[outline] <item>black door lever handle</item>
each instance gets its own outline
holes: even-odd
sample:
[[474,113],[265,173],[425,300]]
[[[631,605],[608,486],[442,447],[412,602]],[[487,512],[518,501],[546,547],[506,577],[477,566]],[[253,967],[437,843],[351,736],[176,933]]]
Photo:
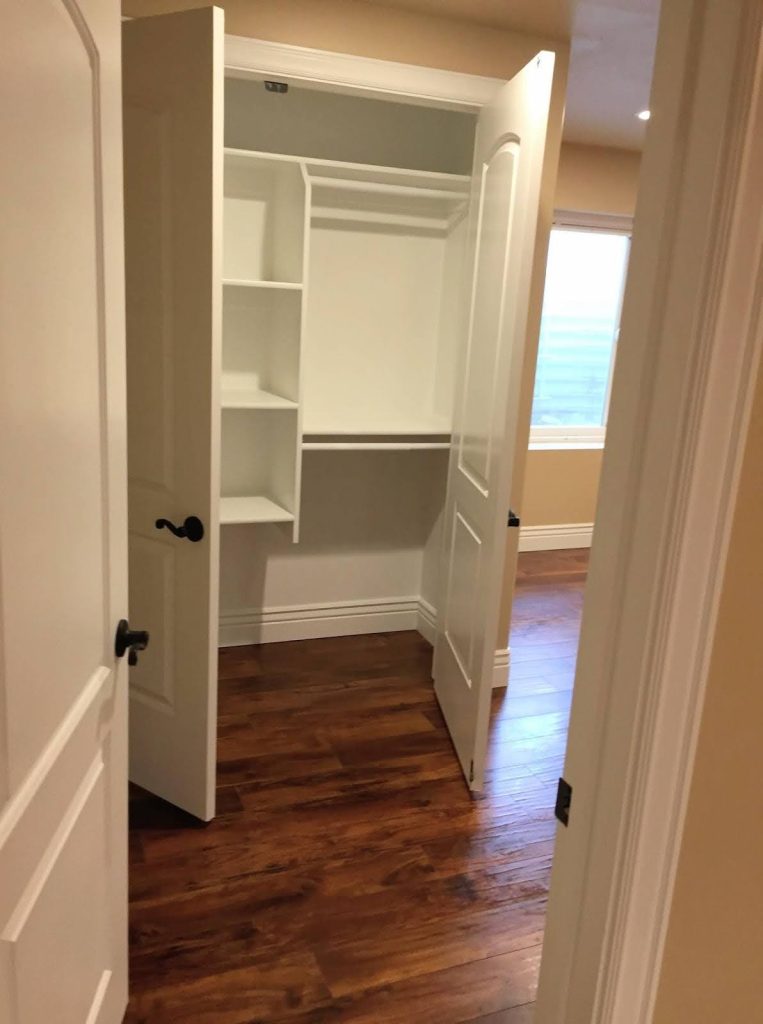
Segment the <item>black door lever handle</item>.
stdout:
[[187,539],[193,543],[201,541],[204,536],[204,527],[202,521],[196,516],[188,516],[182,525],[178,527],[168,520],[163,518],[156,520],[155,525],[157,529],[168,528],[176,537]]
[[118,622],[115,638],[114,647],[115,655],[120,658],[127,652],[129,666],[136,666],[138,659],[138,652],[145,650],[149,642],[149,632],[142,630],[131,630],[127,620],[123,619]]

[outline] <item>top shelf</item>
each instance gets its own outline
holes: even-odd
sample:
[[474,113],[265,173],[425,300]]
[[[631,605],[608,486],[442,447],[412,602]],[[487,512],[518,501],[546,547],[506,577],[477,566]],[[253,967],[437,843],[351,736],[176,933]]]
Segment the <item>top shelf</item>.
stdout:
[[353,424],[334,422],[317,422],[307,417],[303,430],[305,441],[314,442],[345,441],[370,442],[382,439],[397,440],[409,439],[420,441],[424,440],[446,442],[450,441],[452,428],[450,423],[443,418],[435,417],[415,421],[402,418],[396,421],[357,422]]
[[[340,226],[347,224],[380,226],[392,230],[446,233],[461,219],[467,207],[471,185],[470,176],[326,160],[227,148],[225,152],[226,193],[252,198],[270,189],[273,196],[283,195],[279,182],[293,192],[310,191],[310,218],[313,225]],[[295,231],[302,226],[295,220],[293,226]]]
[[417,194],[438,191],[461,202],[468,199],[472,179],[465,175],[387,167],[379,165],[360,164],[236,149],[225,148],[226,162],[244,172],[248,166],[254,172],[265,165],[272,169],[279,163],[283,165],[298,165],[309,180],[319,184],[340,188],[345,181],[345,187],[363,191],[364,182],[368,187],[368,191],[377,191],[376,186],[383,185],[415,190]]

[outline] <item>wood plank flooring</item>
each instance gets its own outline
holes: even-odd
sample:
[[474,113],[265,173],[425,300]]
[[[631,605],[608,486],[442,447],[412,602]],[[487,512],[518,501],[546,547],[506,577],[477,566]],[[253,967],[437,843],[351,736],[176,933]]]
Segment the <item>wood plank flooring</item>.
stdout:
[[554,835],[553,802],[563,757],[588,552],[522,555],[511,637],[512,663],[510,689],[495,692],[486,792],[473,800],[464,786],[430,685],[431,647],[416,633],[394,633],[227,649],[220,654],[218,818],[205,827],[139,789],[131,794],[131,1001],[125,1022],[229,1024],[531,1024]]

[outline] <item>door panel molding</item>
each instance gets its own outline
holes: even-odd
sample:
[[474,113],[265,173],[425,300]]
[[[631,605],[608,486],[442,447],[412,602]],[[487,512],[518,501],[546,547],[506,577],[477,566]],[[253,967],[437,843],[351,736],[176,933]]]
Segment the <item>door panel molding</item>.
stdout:
[[29,878],[28,882],[0,933],[0,941],[14,944],[18,941],[27,922],[34,909],[56,863],[73,830],[77,825],[84,809],[92,794],[95,787],[102,778],[104,770],[103,758],[99,753],[85,774],[71,802],[64,812],[57,828]]
[[54,768],[59,771],[66,750],[75,734],[98,707],[106,697],[106,691],[111,681],[112,668],[100,665],[90,679],[13,796],[0,813],[0,875],[6,877],[1,870],[5,845],[12,833],[22,822],[24,817],[46,784]]

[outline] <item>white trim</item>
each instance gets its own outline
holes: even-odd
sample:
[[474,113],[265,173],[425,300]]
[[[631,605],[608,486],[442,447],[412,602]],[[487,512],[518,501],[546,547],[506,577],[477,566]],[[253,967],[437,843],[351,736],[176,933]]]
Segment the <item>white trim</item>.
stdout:
[[493,688],[503,688],[508,685],[510,664],[510,648],[496,650],[495,654],[493,670]]
[[553,227],[559,229],[581,229],[631,235],[633,230],[634,216],[605,213],[603,212],[563,209],[556,209],[554,212]]
[[[233,613],[222,613],[220,623],[220,647],[237,646],[318,638],[415,629],[433,646],[436,638],[437,611],[434,606],[423,598],[401,598],[376,601],[357,601],[263,609],[249,609]],[[509,647],[495,651],[492,687],[498,688],[507,686],[510,661]]]
[[423,598],[419,598],[418,603],[418,611],[417,615],[418,619],[416,628],[434,648],[437,632],[437,610],[432,604]]
[[519,552],[572,549],[591,547],[594,523],[577,523],[575,524],[565,524],[526,526],[520,526]]
[[578,451],[583,450],[602,450],[605,445],[605,439],[598,441],[567,440],[549,441],[533,441],[528,444],[528,451],[559,451],[574,450]]
[[620,352],[583,624],[565,774],[575,790],[569,828],[558,833],[536,1017],[537,1023],[648,1024],[652,1021],[683,828],[750,407],[763,346],[763,213],[759,199],[763,174],[763,140],[757,127],[763,114],[763,12],[757,0],[730,5],[724,0],[694,0],[684,5],[663,5],[655,78],[655,115],[647,142]]
[[260,608],[253,608],[220,614],[219,646],[236,646],[368,633],[419,629],[427,639],[431,640],[431,624],[436,617],[433,607],[416,596],[407,597]]
[[[607,427],[603,426],[569,426],[565,427],[557,426],[531,426],[529,448],[537,450],[549,450],[599,448],[604,448]],[[613,343],[613,356],[609,364],[614,365],[614,351],[615,343]]]
[[225,43],[226,74],[232,77],[263,79],[270,77],[293,84],[331,91],[341,91],[356,95],[385,94],[398,101],[476,112],[489,101],[504,82],[498,79],[335,52],[325,51],[226,34]]
[[[689,795],[735,505],[756,380],[763,351],[763,214],[760,203],[760,183],[763,178],[763,143],[759,129],[763,112],[763,16],[758,2],[742,18],[729,92],[729,111],[713,148],[725,157],[709,202],[702,210],[713,225],[694,324],[697,358],[696,389],[687,408],[691,434],[681,463],[683,527],[672,539],[663,603],[671,621],[654,623],[658,649],[642,675],[644,694],[640,757],[631,767],[627,781],[634,798],[619,850],[621,856],[608,923],[608,956],[597,993],[596,1011],[600,1022],[622,1021],[626,1006],[637,1024],[651,1022],[656,1002],[661,965]],[[707,43],[710,62],[717,60],[719,34],[711,29]]]
[[630,258],[630,241],[633,229],[633,217],[586,211],[577,211],[556,209],[554,216],[553,230],[580,230],[625,235],[628,239],[628,252],[625,263],[625,271],[618,300],[618,310],[609,363],[602,424],[573,426],[548,426],[531,424],[530,435],[530,447],[544,445],[548,448],[568,449],[585,448],[593,445],[604,447],[613,375],[616,358],[623,299]]

